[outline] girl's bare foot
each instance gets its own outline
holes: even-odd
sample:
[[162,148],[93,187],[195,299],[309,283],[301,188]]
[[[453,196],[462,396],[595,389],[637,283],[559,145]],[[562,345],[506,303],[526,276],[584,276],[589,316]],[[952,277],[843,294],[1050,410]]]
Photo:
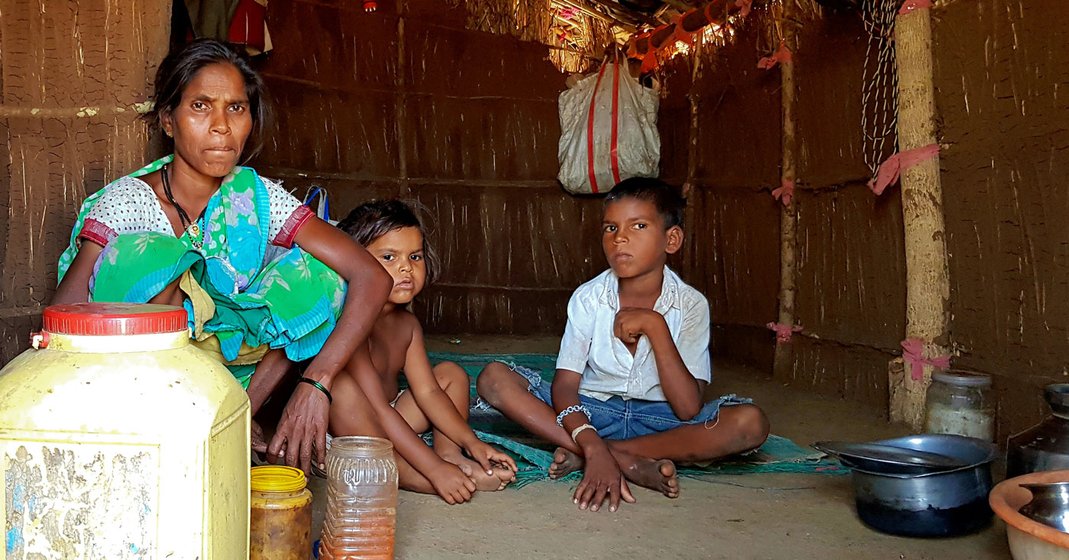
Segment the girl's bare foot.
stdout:
[[674,463],[667,459],[656,460],[627,453],[614,449],[613,454],[627,480],[635,484],[660,492],[671,499],[679,496],[679,485]]
[[582,469],[585,462],[581,456],[577,455],[562,447],[558,447],[555,451],[553,457],[553,462],[549,468],[549,478],[554,479],[561,478],[571,473]]
[[443,459],[458,466],[462,472],[474,481],[478,491],[499,491],[504,489],[507,485],[515,480],[515,473],[507,467],[493,466],[493,474],[487,474],[480,464],[463,456],[447,456]]

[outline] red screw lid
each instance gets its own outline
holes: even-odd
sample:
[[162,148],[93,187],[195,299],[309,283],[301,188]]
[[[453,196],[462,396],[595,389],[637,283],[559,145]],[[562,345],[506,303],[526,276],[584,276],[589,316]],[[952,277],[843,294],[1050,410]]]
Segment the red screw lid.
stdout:
[[78,303],[52,306],[46,308],[43,313],[43,331],[59,334],[97,336],[170,333],[188,330],[187,312],[184,308],[165,305],[121,303]]

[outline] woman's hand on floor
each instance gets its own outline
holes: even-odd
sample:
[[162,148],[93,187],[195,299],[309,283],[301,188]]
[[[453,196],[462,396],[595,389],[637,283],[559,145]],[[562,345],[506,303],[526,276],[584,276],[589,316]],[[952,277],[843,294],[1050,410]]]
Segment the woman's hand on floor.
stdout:
[[283,462],[287,465],[297,467],[309,473],[313,458],[320,468],[325,468],[326,437],[329,409],[329,402],[323,393],[309,384],[300,383],[295,390],[283,411],[277,430],[268,447],[268,458],[273,462]]
[[250,437],[251,449],[253,453],[266,453],[268,448],[267,443],[264,438],[264,433],[262,427],[254,420],[250,420]]

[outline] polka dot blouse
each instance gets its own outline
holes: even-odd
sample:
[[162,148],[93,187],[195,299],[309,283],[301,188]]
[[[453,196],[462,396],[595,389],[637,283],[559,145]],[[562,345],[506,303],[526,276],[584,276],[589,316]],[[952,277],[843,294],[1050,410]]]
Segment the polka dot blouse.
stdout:
[[[153,232],[174,235],[174,231],[152,187],[139,178],[123,177],[108,186],[106,192],[88,214],[79,237],[104,245],[118,235],[143,232]],[[270,213],[269,238],[272,244],[288,248],[292,246],[294,237],[302,225],[314,214],[295,197],[284,189],[279,182],[262,177],[270,197]]]

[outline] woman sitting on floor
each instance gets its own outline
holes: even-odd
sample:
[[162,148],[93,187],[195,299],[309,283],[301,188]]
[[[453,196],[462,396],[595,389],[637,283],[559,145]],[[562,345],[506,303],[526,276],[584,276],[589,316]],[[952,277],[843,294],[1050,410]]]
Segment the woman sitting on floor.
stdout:
[[59,285],[53,304],[90,301],[156,303],[184,306],[189,313],[192,336],[200,348],[216,353],[248,391],[254,415],[289,370],[290,362],[314,358],[285,408],[276,433],[268,447],[258,426],[253,426],[253,449],[308,471],[313,457],[318,464],[325,463],[325,439],[332,382],[356,347],[364,342],[392,284],[389,275],[352,239],[318,218],[277,183],[259,176],[254,169],[238,165],[250,137],[257,153],[266,113],[262,80],[241,56],[218,41],[201,40],[164,59],[156,76],[153,112],[147,116],[173,140],[174,152],[112,183],[86,199],[81,208],[68,247],[59,261]]

